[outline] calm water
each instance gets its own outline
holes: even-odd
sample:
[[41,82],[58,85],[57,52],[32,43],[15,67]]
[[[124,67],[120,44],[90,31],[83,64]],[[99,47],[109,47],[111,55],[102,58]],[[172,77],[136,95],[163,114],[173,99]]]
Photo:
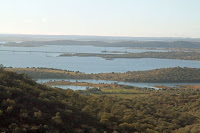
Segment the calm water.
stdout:
[[[141,58],[143,59],[122,59],[106,60],[102,58],[98,57],[57,57],[62,53],[100,53],[103,51],[122,51],[120,52],[126,51],[135,53],[149,51],[154,51],[156,50],[134,49],[128,49],[125,47],[104,47],[82,46],[54,46],[50,45],[38,47],[6,47],[0,45],[0,50],[11,50],[9,51],[0,51],[0,63],[7,67],[11,66],[12,67],[39,67],[54,68],[66,70],[78,71],[88,73],[97,73],[118,72],[122,72],[144,70],[150,70],[160,68],[175,67],[179,66],[181,67],[185,67],[200,68],[200,61],[177,60],[167,59]],[[150,88],[156,85],[163,85],[173,87],[179,85],[188,84],[190,83],[136,83],[122,82],[118,82],[118,84],[122,84],[134,86],[139,87],[145,87]],[[113,83],[116,81],[96,80],[69,80],[73,82],[79,82],[102,83]],[[69,88],[75,90],[80,90],[87,88],[83,86],[79,87],[75,86],[59,86],[64,89]],[[38,82],[46,82],[50,80],[38,80]],[[18,52],[22,50],[24,52]],[[196,83],[191,83],[194,84]]]
[[131,49],[121,48],[102,47],[84,46],[54,46],[32,47],[10,47],[0,46],[0,50],[14,50],[41,51],[45,51],[54,52],[56,53],[52,53],[22,52],[16,52],[0,51],[0,63],[7,67],[11,66],[12,67],[41,67],[54,68],[66,70],[78,71],[88,73],[96,73],[119,72],[133,71],[144,70],[148,70],[160,68],[174,67],[178,66],[183,67],[187,67],[200,68],[200,61],[179,60],[165,59],[141,58],[143,59],[122,59],[106,60],[100,57],[56,57],[60,54],[55,51],[68,52],[92,52],[92,53],[96,52],[100,52],[103,50],[112,51],[116,51],[114,50],[120,51],[129,50],[137,52],[143,52],[148,50]]
[[[153,51],[158,52],[158,51],[167,52],[167,50],[159,50],[141,49],[130,49],[126,47],[103,47],[85,46],[73,46],[67,45],[69,46],[53,45],[44,45],[46,46],[34,47],[12,47],[0,46],[0,50],[13,50],[17,52],[18,51],[34,51],[51,52],[55,52],[58,56],[61,53],[102,53],[102,51],[118,51],[123,52],[125,51],[134,53],[147,52]],[[49,54],[52,55],[57,55],[55,54]],[[28,52],[27,54],[29,54]]]

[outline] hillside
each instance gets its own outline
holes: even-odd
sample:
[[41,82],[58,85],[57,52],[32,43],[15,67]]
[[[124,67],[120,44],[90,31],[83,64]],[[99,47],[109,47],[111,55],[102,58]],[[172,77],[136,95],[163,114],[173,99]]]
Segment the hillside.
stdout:
[[185,68],[179,67],[175,67],[173,68],[164,68],[152,70],[142,71],[137,71],[122,73],[113,73],[107,74],[101,73],[103,74],[98,74],[99,79],[110,79],[119,81],[138,82],[193,82],[200,83],[200,69],[198,68],[189,68],[183,67]]
[[110,80],[117,81],[138,82],[193,82],[200,83],[200,69],[198,68],[175,67],[173,68],[165,68],[152,70],[144,71],[137,71],[122,73],[107,73],[91,74],[87,74],[76,71],[76,72],[71,71],[54,69],[44,68],[4,68],[9,71],[14,71],[18,73],[24,73],[28,75],[30,77],[36,79],[95,79]]
[[30,79],[26,78],[22,73],[21,75],[11,72],[0,70],[0,132],[70,132],[68,133],[76,132],[105,132],[103,131],[112,132],[125,132],[129,133],[134,132],[154,133],[161,132],[171,132],[187,131],[200,131],[197,127],[199,122],[199,94],[197,90],[183,91],[178,96],[177,91],[170,90],[163,92],[157,92],[151,95],[144,97],[136,97],[133,99],[123,99],[115,97],[101,96],[88,96],[90,97],[83,96],[71,90],[64,90],[57,88],[50,88],[36,83]]
[[102,126],[97,120],[88,114],[81,111],[81,110],[85,105],[88,99],[70,90],[53,89],[36,83],[30,79],[26,78],[23,74],[21,75],[12,72],[2,71],[1,69],[0,74],[0,132],[6,131],[7,132],[59,132],[74,132],[82,129],[87,130],[91,130],[96,128],[100,130]]

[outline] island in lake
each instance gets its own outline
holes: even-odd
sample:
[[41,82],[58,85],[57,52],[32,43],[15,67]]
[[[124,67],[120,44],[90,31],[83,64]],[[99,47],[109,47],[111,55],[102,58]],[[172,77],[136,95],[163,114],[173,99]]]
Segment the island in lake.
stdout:
[[[195,60],[199,61],[200,59],[200,52],[184,52],[172,51],[170,52],[149,52],[135,53],[131,53],[117,54],[105,54],[89,53],[72,53],[74,54],[69,53],[65,53],[60,55],[62,57],[78,56],[79,57],[101,57],[107,59],[124,58],[156,58],[167,59],[171,59],[188,60]],[[116,53],[116,51],[114,52]]]

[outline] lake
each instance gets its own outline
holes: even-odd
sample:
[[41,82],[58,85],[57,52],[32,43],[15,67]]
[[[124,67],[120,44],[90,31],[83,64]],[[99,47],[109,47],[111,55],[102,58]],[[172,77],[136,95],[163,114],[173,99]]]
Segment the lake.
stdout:
[[[97,53],[103,50],[110,51],[122,51],[141,52],[150,51],[143,49],[128,49],[125,47],[104,47],[82,46],[62,46],[46,45],[48,46],[36,47],[10,47],[0,46],[0,50],[12,50],[10,51],[0,51],[0,63],[7,67],[39,67],[54,68],[66,70],[78,71],[88,73],[99,73],[118,72],[137,71],[157,69],[157,68],[178,67],[176,66],[185,67],[200,68],[200,61],[181,60],[165,59],[146,58],[130,59],[122,59],[106,60],[100,57],[58,57],[62,52],[74,52],[78,53],[79,52],[86,53],[90,52],[92,53],[96,52]],[[33,51],[43,51],[45,53],[37,52],[30,52]],[[17,51],[31,51],[29,52],[15,52]],[[53,53],[47,53],[44,51],[55,52]],[[61,53],[55,53],[60,51]]]
[[[131,49],[127,47],[104,47],[86,46],[80,46],[74,45],[76,46],[68,45],[64,45],[66,46],[60,45],[47,45],[36,47],[7,47],[2,45],[2,47],[0,44],[0,50],[4,50],[19,51],[35,51],[50,52],[59,53],[57,54],[63,53],[102,53],[102,51],[116,51],[125,52],[125,51],[134,53],[147,52],[166,52],[169,50],[160,50],[142,49]],[[50,56],[55,56],[56,54],[50,54]],[[28,53],[29,55],[29,52]]]
[[[131,82],[122,82],[116,81],[102,80],[86,79],[39,79],[35,82],[42,83],[54,81],[59,81],[61,80],[73,82],[86,82],[96,84],[102,83],[107,84],[112,84],[116,83],[122,85],[126,85],[138,87],[145,88],[143,87],[149,88],[151,88],[160,89],[153,86],[160,86],[164,85],[162,86],[174,87],[178,87],[180,85],[199,85],[200,83],[145,83],[139,82],[141,83]],[[69,88],[73,90],[82,90],[86,89],[86,86],[78,86],[62,85],[56,85],[54,86],[50,86],[53,87],[58,87],[63,89],[67,89]]]
[[[121,52],[125,51],[139,53],[139,52],[154,51],[158,50],[134,49],[128,49],[125,47],[104,47],[82,46],[63,46],[45,45],[47,46],[35,47],[10,47],[0,46],[0,50],[6,50],[4,51],[0,51],[0,63],[7,67],[39,67],[54,68],[66,70],[78,71],[86,73],[99,73],[118,72],[137,71],[157,69],[157,68],[178,67],[176,66],[185,67],[200,68],[200,61],[179,60],[167,59],[144,58],[138,59],[132,59],[128,58],[126,59],[122,59],[106,60],[100,57],[59,57],[60,54],[65,53],[102,53],[102,51],[121,51]],[[190,84],[197,84],[195,83],[143,83],[121,82],[116,82],[119,84],[129,85],[139,87],[143,87],[152,88],[156,85],[162,85],[172,87],[179,85]],[[107,83],[109,84],[117,81],[95,80],[77,80],[71,79],[67,81],[76,82],[76,81],[80,82],[101,83]],[[82,90],[87,88],[83,86],[76,87],[78,86],[58,86],[64,89],[69,88],[75,90]],[[38,80],[38,82],[46,82],[50,80]]]

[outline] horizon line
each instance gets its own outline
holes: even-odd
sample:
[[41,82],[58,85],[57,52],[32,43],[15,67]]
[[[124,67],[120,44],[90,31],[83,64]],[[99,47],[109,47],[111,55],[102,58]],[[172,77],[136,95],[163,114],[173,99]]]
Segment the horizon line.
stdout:
[[0,35],[20,35],[35,36],[33,35],[38,36],[78,36],[93,37],[115,37],[130,38],[137,38],[135,37],[140,38],[189,38],[196,39],[200,38],[200,37],[189,37],[175,36],[176,37],[172,36],[160,36],[162,37],[154,36],[120,36],[114,35],[116,36],[108,35],[89,35],[73,34],[35,34],[27,33],[29,34],[21,33],[0,33]]

